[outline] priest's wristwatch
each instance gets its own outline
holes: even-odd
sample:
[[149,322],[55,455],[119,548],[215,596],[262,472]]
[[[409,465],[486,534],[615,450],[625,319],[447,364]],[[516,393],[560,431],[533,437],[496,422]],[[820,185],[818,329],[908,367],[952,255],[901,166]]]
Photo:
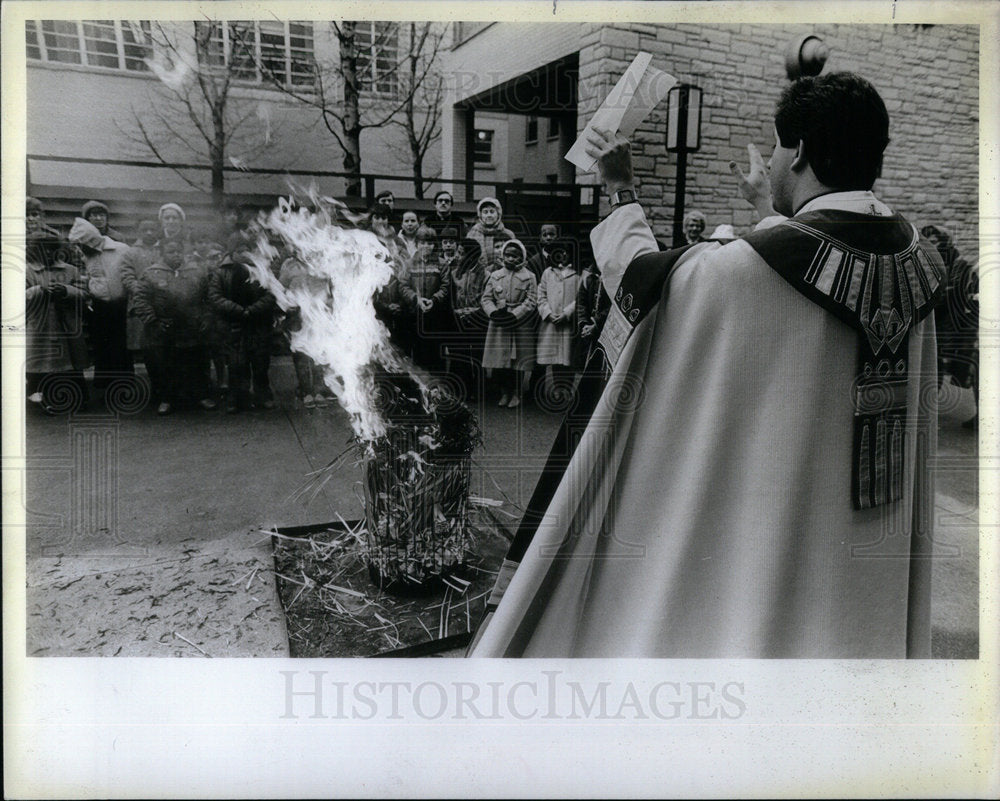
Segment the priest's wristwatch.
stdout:
[[637,203],[638,199],[634,188],[624,188],[611,193],[610,198],[610,204],[612,211],[620,207],[632,203]]

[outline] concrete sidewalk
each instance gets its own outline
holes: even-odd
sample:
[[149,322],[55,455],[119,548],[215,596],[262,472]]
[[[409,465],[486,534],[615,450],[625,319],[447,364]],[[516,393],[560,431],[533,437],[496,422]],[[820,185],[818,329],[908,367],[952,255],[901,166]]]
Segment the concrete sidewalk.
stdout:
[[358,515],[361,503],[344,482],[330,484],[308,505],[292,498],[310,473],[344,448],[349,432],[339,409],[295,410],[291,363],[288,357],[276,359],[271,373],[282,408],[229,416],[219,412],[189,411],[158,418],[148,407],[134,415],[113,415],[93,404],[89,413],[68,418],[28,417],[25,477],[27,537],[27,655],[150,656],[288,656],[284,615],[276,589],[268,527],[331,520],[335,513]]
[[201,543],[191,541],[153,549],[144,557],[111,553],[34,558],[28,561],[27,609],[28,630],[27,653],[34,656],[192,656],[225,657],[289,656],[284,614],[278,600],[268,537],[253,545],[241,534]]
[[[268,528],[354,518],[363,514],[358,469],[346,463],[310,502],[294,497],[309,475],[347,448],[350,433],[345,414],[336,406],[305,411],[293,398],[294,377],[289,357],[274,360],[270,374],[280,408],[228,416],[219,412],[180,412],[160,419],[148,408],[131,415],[94,412],[69,418],[29,417],[23,465],[27,548],[27,654],[41,656],[287,656],[288,646],[284,615],[277,593]],[[942,394],[937,543],[932,613],[937,657],[974,657],[978,644],[978,532],[976,435],[959,424],[973,413],[971,393],[946,385]],[[488,405],[479,410],[486,445],[476,458],[472,492],[523,506],[531,492],[560,418],[528,404],[516,412]]]
[[[313,497],[295,497],[311,474],[347,448],[351,434],[346,415],[336,405],[306,410],[294,398],[294,373],[288,356],[273,360],[270,375],[279,408],[232,415],[200,411],[177,412],[161,419],[148,407],[132,415],[112,414],[93,403],[87,414],[54,418],[29,414],[24,461],[27,553],[27,654],[42,656],[280,656],[289,654],[284,615],[275,586],[269,528],[360,517],[363,512],[359,470],[349,462]],[[476,458],[488,468],[491,478],[477,470],[471,492],[525,503],[541,468],[560,418],[536,409],[512,410],[483,407],[480,412],[487,447]]]

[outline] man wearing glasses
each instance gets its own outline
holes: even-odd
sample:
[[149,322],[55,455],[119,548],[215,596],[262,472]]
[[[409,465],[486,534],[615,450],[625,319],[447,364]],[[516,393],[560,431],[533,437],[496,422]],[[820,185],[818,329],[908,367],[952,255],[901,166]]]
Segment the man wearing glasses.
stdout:
[[455,228],[459,242],[464,237],[467,225],[453,210],[454,201],[450,192],[441,189],[434,197],[434,210],[423,223],[433,229],[439,238],[442,232],[447,228]]

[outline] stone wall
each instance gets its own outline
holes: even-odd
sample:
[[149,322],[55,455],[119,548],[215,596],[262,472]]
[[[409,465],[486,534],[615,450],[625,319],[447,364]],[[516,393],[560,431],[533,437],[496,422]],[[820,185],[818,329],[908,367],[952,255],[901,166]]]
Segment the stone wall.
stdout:
[[[653,65],[703,89],[702,149],[688,158],[686,210],[700,209],[708,216],[710,228],[721,223],[732,223],[741,234],[755,223],[750,207],[738,196],[728,165],[734,159],[747,169],[747,142],[755,142],[767,159],[774,144],[772,119],[775,101],[786,82],[784,52],[792,39],[811,32],[823,38],[832,52],[824,71],[851,70],[859,73],[874,83],[889,109],[891,143],[886,152],[883,176],[874,186],[878,195],[917,224],[950,223],[961,251],[974,252],[978,239],[979,30],[977,26],[861,25],[658,25],[624,24],[592,28],[584,34],[580,57],[579,131],[639,49],[653,53]],[[666,107],[662,105],[632,137],[640,191],[658,237],[669,242],[672,226],[676,157],[665,150]],[[581,183],[594,178],[580,174]]]

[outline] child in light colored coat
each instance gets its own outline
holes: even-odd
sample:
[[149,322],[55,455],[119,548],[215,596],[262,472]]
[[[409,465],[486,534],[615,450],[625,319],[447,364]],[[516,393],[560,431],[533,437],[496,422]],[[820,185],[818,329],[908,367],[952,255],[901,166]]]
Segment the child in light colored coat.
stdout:
[[538,313],[541,320],[538,332],[537,359],[539,365],[547,365],[546,399],[558,391],[563,395],[569,388],[565,379],[572,383],[573,343],[576,328],[575,321],[576,298],[580,282],[580,276],[570,258],[572,247],[564,240],[557,240],[550,245],[552,264],[543,271],[538,288]]
[[524,245],[518,240],[512,240],[503,244],[500,251],[503,267],[492,272],[486,282],[481,301],[482,309],[490,319],[484,347],[483,367],[493,369],[493,377],[500,386],[501,396],[498,405],[513,408],[520,405],[525,375],[535,364],[535,329],[537,297],[537,283],[533,273],[526,267],[527,255]]

